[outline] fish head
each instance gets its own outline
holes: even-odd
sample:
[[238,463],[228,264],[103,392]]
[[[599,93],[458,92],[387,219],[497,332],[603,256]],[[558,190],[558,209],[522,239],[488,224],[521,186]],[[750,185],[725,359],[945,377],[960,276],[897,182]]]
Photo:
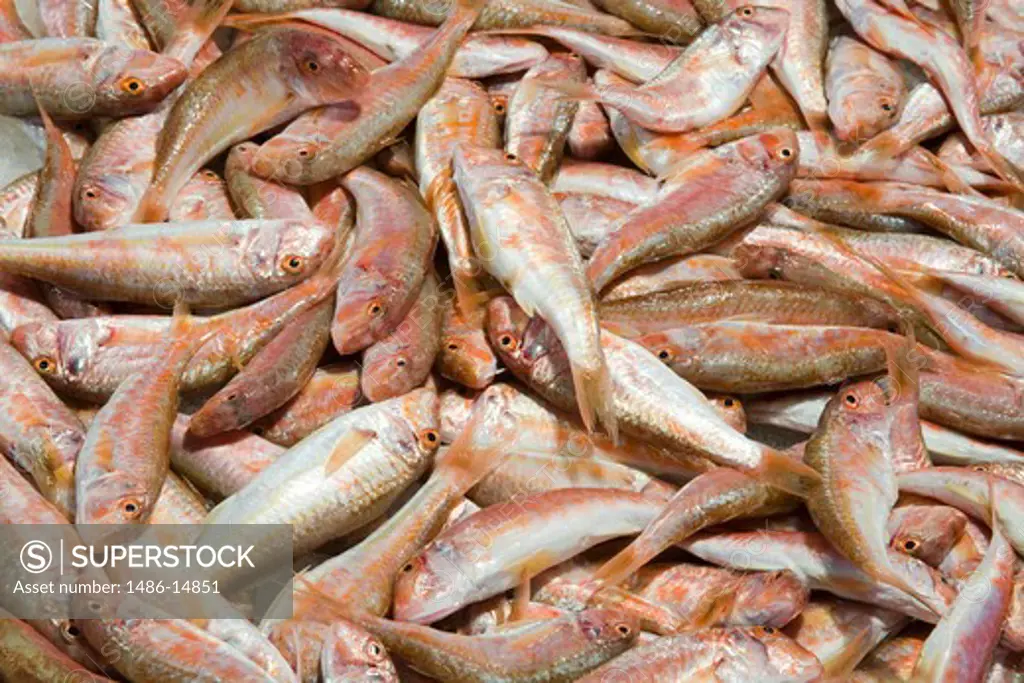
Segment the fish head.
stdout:
[[759,173],[776,175],[788,181],[795,175],[799,153],[799,142],[795,132],[787,128],[779,128],[749,136],[737,142],[735,150],[742,162]]
[[[401,397],[399,411],[400,418],[408,428],[414,442],[409,444],[409,448],[414,449],[423,456],[432,456],[441,447],[439,401],[436,391],[428,388],[413,390]],[[422,462],[422,457],[416,459]]]
[[819,659],[777,628],[770,626],[760,626],[749,629],[748,633],[764,647],[766,656],[771,664],[771,669],[782,674],[783,680],[818,680],[825,674]]
[[286,29],[276,32],[272,39],[276,41],[282,71],[289,88],[301,99],[312,104],[323,104],[343,100],[369,81],[369,72],[348,52],[340,41],[334,39],[326,32],[318,32],[293,29]]
[[829,117],[832,122],[835,137],[842,142],[858,142],[866,140],[889,128],[898,120],[902,110],[903,100],[898,94],[875,88],[864,88],[846,92],[844,97],[830,100],[828,109]]
[[[519,161],[517,156],[500,149],[465,143],[458,143],[453,153],[453,175],[458,187],[476,188],[494,180],[506,178],[511,174],[532,173]],[[472,209],[472,202],[467,202],[466,210]]]
[[425,624],[433,623],[459,610],[463,606],[476,600],[476,584],[473,577],[462,572],[460,568],[460,550],[443,538],[438,538],[419,554],[402,567],[395,583],[393,613],[396,620]]
[[276,179],[281,182],[299,183],[306,184],[309,178],[316,174],[321,161],[330,150],[334,141],[334,132],[359,118],[361,110],[356,100],[348,99],[303,114],[284,129],[261,145],[252,164],[253,172],[260,177]]
[[146,50],[130,49],[118,46],[109,46],[97,59],[93,69],[97,84],[95,93],[97,110],[114,111],[124,115],[148,111],[154,108],[182,83],[189,74],[185,65],[175,59]]
[[745,433],[747,429],[747,418],[744,407],[740,399],[734,396],[724,395],[709,396],[709,401],[728,424],[741,433]]
[[396,318],[400,320],[401,311],[392,310],[401,287],[386,274],[377,270],[365,271],[359,268],[346,269],[339,282],[331,333],[339,353],[350,353],[360,350],[388,334],[395,325]]
[[320,664],[323,678],[339,682],[375,681],[382,683],[395,683],[399,681],[394,665],[380,640],[365,630],[345,621],[333,621],[329,633],[322,650]]
[[822,420],[828,415],[828,419],[850,428],[858,428],[877,429],[882,426],[889,411],[884,389],[877,381],[865,380],[846,384],[829,402],[823,415]]
[[316,221],[288,220],[269,222],[265,228],[260,229],[249,244],[246,255],[250,272],[267,279],[293,284],[305,279],[317,270],[333,247],[335,240],[334,230]]
[[226,431],[238,424],[247,424],[258,416],[248,415],[247,407],[250,402],[240,391],[233,391],[229,385],[206,401],[200,409],[189,417],[189,432],[199,438],[210,436]]
[[639,623],[635,616],[613,609],[594,608],[584,610],[578,614],[576,623],[582,634],[596,649],[606,652],[621,652],[631,647],[636,640],[641,630]]
[[121,173],[99,174],[81,174],[75,186],[73,207],[75,220],[84,228],[90,231],[102,231],[130,223],[142,196],[142,190],[134,186],[129,176]]
[[476,400],[476,396],[464,396],[456,390],[447,389],[440,395],[440,419],[442,438],[443,443],[452,443],[463,430],[472,416]]
[[506,366],[516,373],[529,370],[530,362],[525,354],[524,343],[524,335],[530,319],[511,297],[504,296],[493,299],[487,306],[487,336],[492,348],[497,352]]
[[442,375],[464,386],[475,389],[483,389],[492,383],[498,371],[498,361],[484,331],[480,325],[466,324],[468,325],[446,325],[446,333],[442,340],[437,359],[438,367]]
[[748,575],[740,584],[734,598],[734,605],[729,623],[740,624],[763,625],[782,627],[798,616],[804,609],[809,601],[810,590],[794,573],[785,570],[770,572],[758,572]]
[[890,515],[889,526],[891,532],[895,526],[890,544],[893,549],[919,559],[933,566],[937,566],[950,551],[966,530],[967,518],[960,510],[947,506],[922,502],[921,504],[910,504],[897,506]]
[[144,484],[127,472],[114,471],[90,480],[78,482],[76,524],[142,524],[146,522],[156,501],[147,490]]
[[789,251],[781,245],[757,244],[740,244],[732,251],[732,256],[740,273],[747,279],[783,279],[789,258]]
[[780,48],[789,24],[790,13],[780,7],[770,7],[754,4],[748,4],[738,8],[719,24],[733,50],[737,60],[744,68],[759,69],[768,63]]
[[678,372],[683,371],[690,366],[701,349],[704,339],[700,331],[692,327],[678,327],[670,330],[648,334],[638,337],[635,341],[642,345],[661,361]]

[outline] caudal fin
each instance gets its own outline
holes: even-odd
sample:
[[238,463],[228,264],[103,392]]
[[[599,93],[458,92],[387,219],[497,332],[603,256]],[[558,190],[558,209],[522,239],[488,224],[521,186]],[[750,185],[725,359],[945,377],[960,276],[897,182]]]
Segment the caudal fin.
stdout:
[[581,417],[588,431],[594,431],[598,422],[602,425],[605,431],[614,443],[618,444],[618,427],[614,404],[614,388],[610,373],[603,360],[597,368],[583,367],[573,364],[572,369],[573,378],[578,407]]
[[642,552],[640,546],[644,537],[640,537],[606,562],[593,574],[592,579],[596,581],[600,581],[609,586],[615,586],[620,584],[653,558]]
[[145,192],[136,210],[134,221],[140,223],[157,223],[165,221],[168,216],[170,208],[161,190],[156,185],[151,185]]
[[495,393],[501,389],[487,389],[478,399],[472,415],[460,434],[437,463],[431,479],[443,479],[458,495],[462,495],[501,463],[509,445],[515,441],[515,421],[513,416],[505,410],[504,404]]
[[177,18],[175,31],[164,48],[163,54],[181,61],[186,66],[191,66],[196,54],[222,22],[232,5],[233,0],[199,0],[194,2]]
[[765,447],[758,465],[754,470],[754,475],[762,478],[766,483],[802,498],[807,498],[811,493],[821,482],[821,475],[815,470],[801,461],[774,449]]

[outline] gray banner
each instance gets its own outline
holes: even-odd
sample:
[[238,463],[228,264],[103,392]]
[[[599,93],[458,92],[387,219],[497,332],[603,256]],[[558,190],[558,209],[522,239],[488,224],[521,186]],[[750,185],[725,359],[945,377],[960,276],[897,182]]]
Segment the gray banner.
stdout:
[[247,619],[288,618],[292,613],[292,533],[290,525],[22,525],[0,525],[0,608],[22,619],[155,618],[243,618]]

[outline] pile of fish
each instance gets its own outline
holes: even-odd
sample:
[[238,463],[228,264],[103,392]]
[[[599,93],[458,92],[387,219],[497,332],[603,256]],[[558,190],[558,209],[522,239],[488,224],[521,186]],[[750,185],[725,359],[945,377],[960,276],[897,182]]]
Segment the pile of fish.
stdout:
[[6,524],[291,524],[294,549],[291,619],[135,619],[110,612],[92,620],[0,618],[0,681],[387,681],[1024,681],[1024,68],[1024,2],[1004,0],[583,0],[7,0],[0,4],[0,520]]

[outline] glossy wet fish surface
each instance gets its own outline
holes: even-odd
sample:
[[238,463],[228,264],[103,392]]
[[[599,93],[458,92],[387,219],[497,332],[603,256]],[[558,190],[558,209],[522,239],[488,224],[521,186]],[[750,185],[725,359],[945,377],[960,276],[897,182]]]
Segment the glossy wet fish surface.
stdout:
[[[169,525],[232,526],[270,553],[266,524],[288,525],[293,581],[266,596],[244,595],[238,618],[133,618],[133,596],[121,596],[88,619],[19,619],[18,608],[68,606],[60,595],[20,595],[0,605],[0,683],[369,683],[692,683],[1024,682],[1024,15],[1013,0],[0,0],[0,523],[12,530],[67,523],[159,533]],[[270,602],[273,616],[246,618]]]

